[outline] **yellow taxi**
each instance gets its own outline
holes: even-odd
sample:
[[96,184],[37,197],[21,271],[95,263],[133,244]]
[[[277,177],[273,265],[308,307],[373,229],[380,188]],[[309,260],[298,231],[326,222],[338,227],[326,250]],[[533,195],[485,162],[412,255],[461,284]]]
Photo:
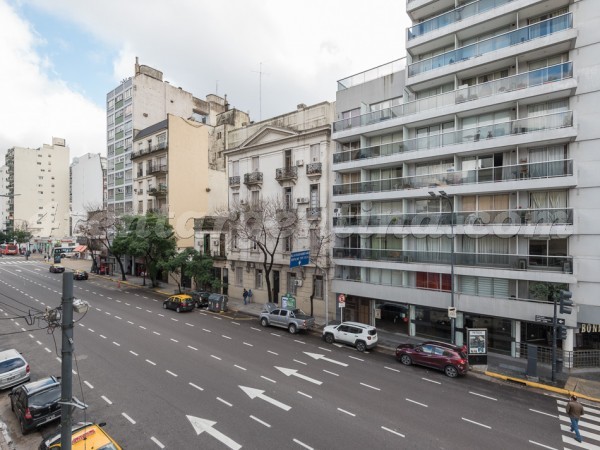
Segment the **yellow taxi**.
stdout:
[[179,294],[168,297],[163,303],[163,309],[170,309],[174,310],[178,313],[184,311],[190,311],[194,310],[195,306],[195,302],[190,295],[182,294]]
[[[71,445],[73,450],[123,450],[102,428],[105,424],[104,423],[96,424],[83,422],[73,426]],[[61,448],[61,435],[59,433],[41,442],[39,450],[44,450],[57,449]]]

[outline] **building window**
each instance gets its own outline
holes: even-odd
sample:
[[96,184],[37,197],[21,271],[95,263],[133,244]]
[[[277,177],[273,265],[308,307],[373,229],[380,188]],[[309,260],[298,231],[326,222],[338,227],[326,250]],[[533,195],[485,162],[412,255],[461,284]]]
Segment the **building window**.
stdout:
[[284,238],[284,252],[289,253],[293,251],[293,237],[291,236],[287,236],[289,237]]
[[312,163],[319,162],[320,160],[320,144],[312,144],[310,147],[310,151],[311,161]]
[[263,285],[263,273],[262,269],[255,269],[255,288],[258,289],[262,289]]
[[323,277],[321,276],[315,276],[314,278],[313,276],[314,292],[314,298],[321,299],[323,298]]
[[294,295],[297,293],[296,278],[296,273],[294,272],[288,272],[287,275],[287,292]]
[[417,277],[416,286],[417,288],[434,290],[450,292],[451,288],[451,278],[450,274],[433,273],[421,272],[417,272]]
[[235,275],[236,285],[239,286],[243,286],[243,268],[241,267],[237,267],[235,270]]

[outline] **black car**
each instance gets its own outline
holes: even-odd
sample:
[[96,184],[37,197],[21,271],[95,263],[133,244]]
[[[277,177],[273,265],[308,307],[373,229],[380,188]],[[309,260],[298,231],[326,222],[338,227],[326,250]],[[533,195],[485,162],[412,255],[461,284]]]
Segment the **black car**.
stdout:
[[197,308],[207,308],[209,304],[208,301],[209,295],[210,297],[210,292],[204,291],[191,291],[189,294],[191,295],[195,303]]
[[61,384],[59,378],[51,376],[13,388],[9,395],[11,400],[11,409],[15,414],[20,426],[21,431],[24,435],[42,425],[61,418],[61,406],[59,403],[61,396]]
[[88,273],[84,270],[76,270],[73,272],[73,276],[74,280],[87,280],[89,277]]

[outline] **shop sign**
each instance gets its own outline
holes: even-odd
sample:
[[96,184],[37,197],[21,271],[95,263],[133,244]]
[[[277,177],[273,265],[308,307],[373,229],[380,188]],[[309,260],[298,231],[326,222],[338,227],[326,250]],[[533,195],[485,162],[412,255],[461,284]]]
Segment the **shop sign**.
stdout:
[[581,324],[580,327],[580,333],[600,333],[600,324]]

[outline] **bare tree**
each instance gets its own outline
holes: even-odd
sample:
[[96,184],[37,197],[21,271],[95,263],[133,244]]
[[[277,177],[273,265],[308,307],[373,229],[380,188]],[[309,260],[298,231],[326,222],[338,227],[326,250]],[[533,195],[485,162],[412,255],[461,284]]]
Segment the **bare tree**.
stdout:
[[[331,242],[331,234],[321,234],[316,232],[321,231],[318,229],[312,229],[311,232],[315,232],[312,237],[310,247],[311,262],[314,267],[311,295],[310,296],[310,315],[314,316],[314,305],[313,303],[316,292],[316,278],[318,274],[326,272],[329,268],[329,259],[327,251],[329,243]],[[323,289],[327,289],[326,283],[323,283]]]
[[249,205],[237,204],[231,205],[228,210],[217,211],[216,216],[223,218],[227,216],[226,225],[229,229],[233,239],[237,241],[237,246],[240,250],[257,251],[261,256],[269,302],[273,302],[270,276],[274,263],[276,253],[280,251],[280,247],[285,239],[293,238],[298,229],[298,215],[296,209],[279,197],[272,197],[254,202]]

